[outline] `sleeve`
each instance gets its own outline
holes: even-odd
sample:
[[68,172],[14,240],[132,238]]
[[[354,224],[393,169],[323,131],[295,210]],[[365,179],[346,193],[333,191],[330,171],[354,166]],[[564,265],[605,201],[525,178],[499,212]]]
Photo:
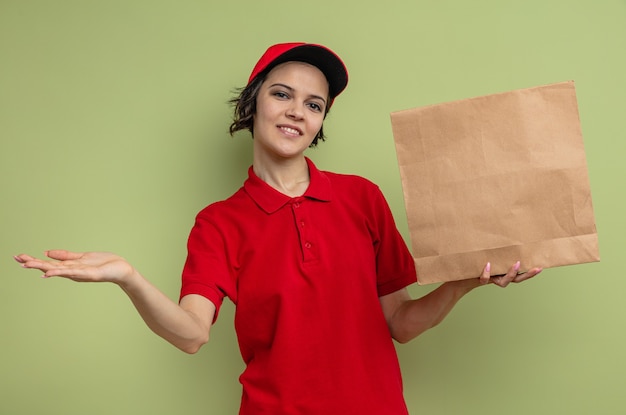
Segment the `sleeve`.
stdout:
[[226,238],[210,220],[206,212],[202,211],[198,215],[189,236],[187,246],[188,252],[182,275],[182,281],[180,299],[189,294],[198,294],[210,300],[216,307],[214,323],[216,319],[225,296],[234,297],[234,283],[231,274],[227,255]]
[[398,230],[389,206],[380,189],[375,185],[372,200],[373,214],[375,218],[375,240],[378,295],[383,296],[395,292],[417,281],[417,274],[414,260],[402,236]]

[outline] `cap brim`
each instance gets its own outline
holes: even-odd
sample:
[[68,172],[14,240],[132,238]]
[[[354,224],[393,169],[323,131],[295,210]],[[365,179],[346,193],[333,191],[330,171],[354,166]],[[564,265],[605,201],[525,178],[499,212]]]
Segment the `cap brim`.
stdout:
[[263,72],[267,73],[274,67],[282,63],[293,61],[298,61],[310,64],[320,69],[328,81],[329,85],[329,94],[331,98],[335,98],[344,90],[347,85],[348,79],[347,71],[344,64],[338,56],[328,49],[319,45],[309,44],[305,44],[293,48],[285,52],[274,60]]

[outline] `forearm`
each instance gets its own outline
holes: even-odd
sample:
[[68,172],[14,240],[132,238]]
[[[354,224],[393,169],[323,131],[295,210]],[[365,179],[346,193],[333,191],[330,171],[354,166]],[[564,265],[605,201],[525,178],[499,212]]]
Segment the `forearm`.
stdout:
[[449,313],[463,296],[473,289],[480,285],[477,280],[446,282],[428,294],[418,299],[404,301],[397,309],[389,322],[389,325],[392,337],[401,343],[405,343],[411,340],[427,330],[439,324]]
[[[126,293],[147,325],[152,331],[178,348],[188,353],[195,353],[204,344],[208,341],[210,326],[191,311],[174,302],[154,286],[136,271],[131,277],[118,284]],[[204,320],[208,320],[205,315]]]
[[84,253],[61,250],[46,251],[47,259],[40,259],[24,254],[16,256],[15,260],[25,268],[42,270],[45,278],[58,277],[66,278],[79,282],[108,282],[117,284],[125,291],[146,323],[154,332],[185,352],[194,353],[208,340],[209,333],[216,307],[208,300],[198,295],[189,295],[182,299],[180,305],[172,301],[142,276],[123,258],[115,254],[103,252],[90,252]]

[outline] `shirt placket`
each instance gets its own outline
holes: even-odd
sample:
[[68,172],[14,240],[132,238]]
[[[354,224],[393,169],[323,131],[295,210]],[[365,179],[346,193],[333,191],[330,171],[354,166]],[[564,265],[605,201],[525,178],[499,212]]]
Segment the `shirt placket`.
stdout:
[[318,250],[313,235],[309,212],[311,206],[311,202],[305,198],[302,197],[296,198],[291,201],[291,206],[297,228],[303,261],[306,262],[314,260],[318,258],[317,254]]

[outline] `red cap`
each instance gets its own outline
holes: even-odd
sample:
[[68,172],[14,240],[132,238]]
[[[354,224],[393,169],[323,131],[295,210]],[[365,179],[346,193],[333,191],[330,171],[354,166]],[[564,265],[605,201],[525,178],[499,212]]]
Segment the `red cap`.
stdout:
[[248,84],[252,82],[260,73],[270,70],[279,64],[290,61],[298,61],[308,63],[320,69],[325,76],[329,84],[329,93],[331,101],[343,91],[347,85],[348,81],[348,73],[346,68],[339,56],[329,49],[321,45],[300,42],[296,43],[283,43],[270,46],[256,64],[249,78]]

